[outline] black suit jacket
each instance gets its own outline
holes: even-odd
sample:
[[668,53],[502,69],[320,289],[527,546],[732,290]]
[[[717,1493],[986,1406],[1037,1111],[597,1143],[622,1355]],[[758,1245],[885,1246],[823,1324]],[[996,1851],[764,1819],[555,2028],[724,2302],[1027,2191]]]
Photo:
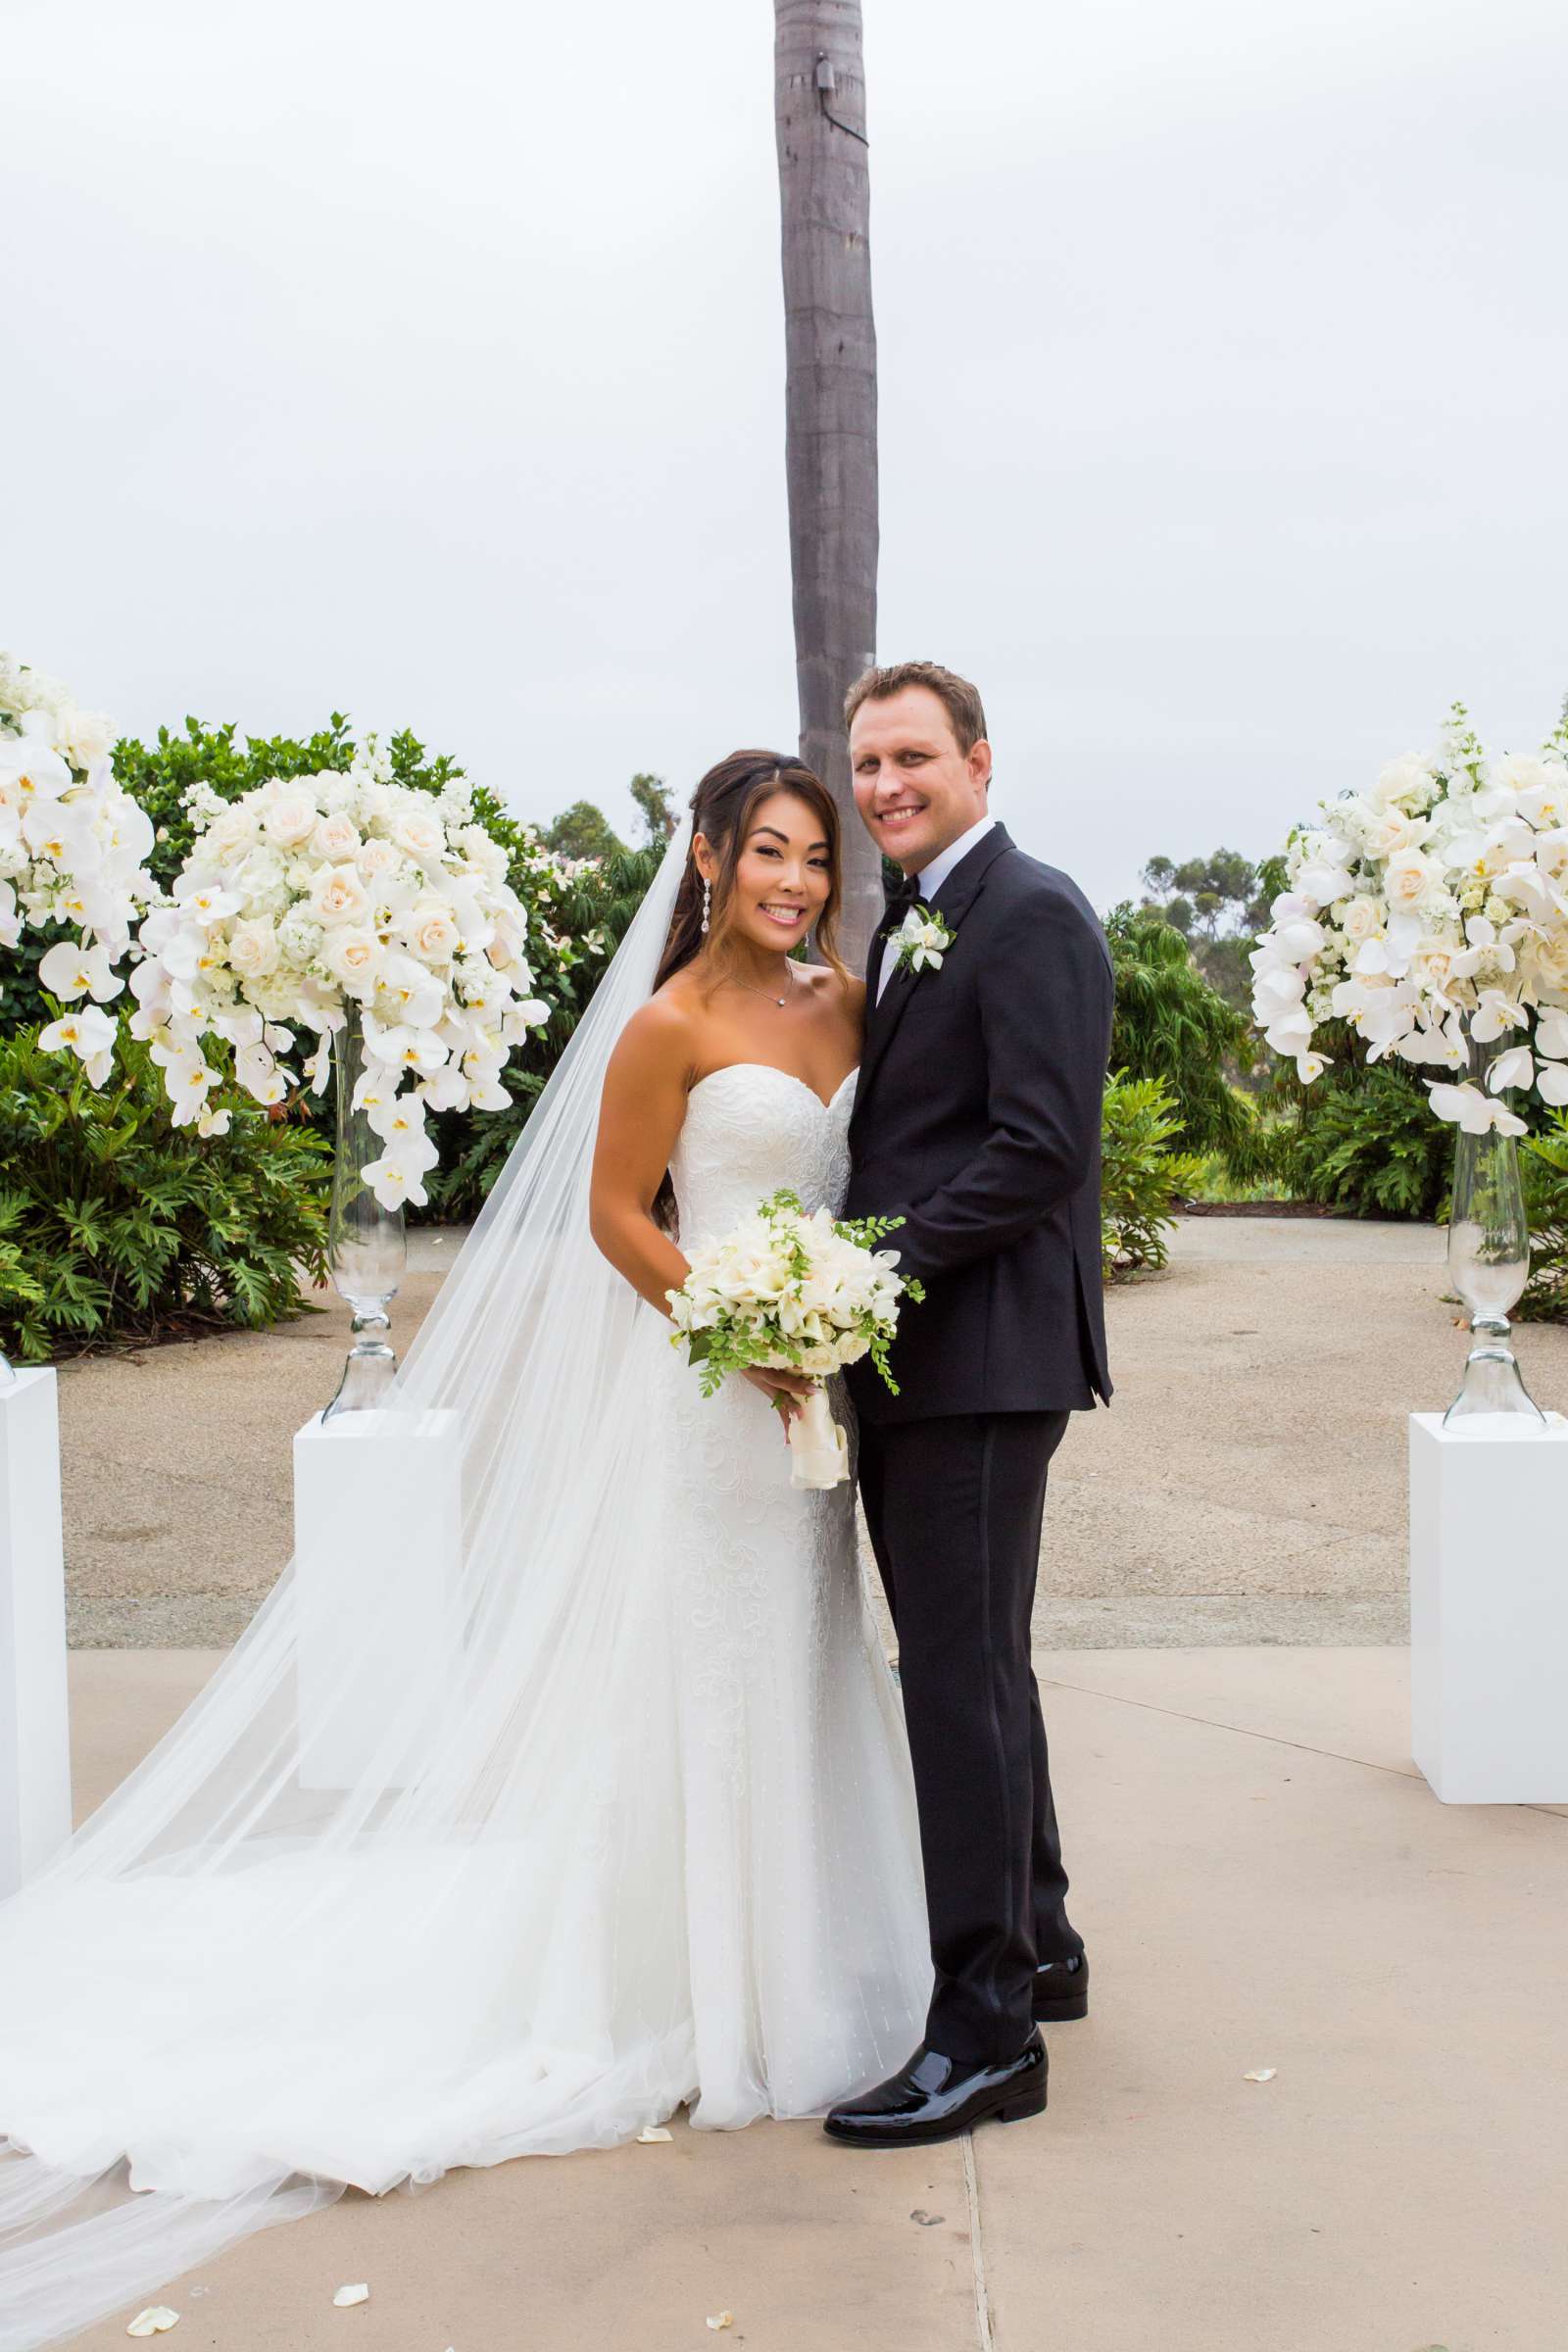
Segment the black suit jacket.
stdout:
[[1102,1095],[1109,1048],[1113,989],[1110,954],[1095,912],[1069,877],[1024,855],[999,823],[956,865],[930,902],[956,935],[939,971],[897,969],[877,1003],[882,934],[874,941],[867,969],[867,1030],[852,1123],[848,1215],[902,1215],[906,1222],[887,1244],[927,1287],[923,1304],[906,1303],[890,1362],[902,1392],[895,1397],[866,1363],[852,1368],[851,1389],[861,1417],[875,1424],[971,1413],[1082,1409],[1110,1396],[1102,1303],[1100,1185]]

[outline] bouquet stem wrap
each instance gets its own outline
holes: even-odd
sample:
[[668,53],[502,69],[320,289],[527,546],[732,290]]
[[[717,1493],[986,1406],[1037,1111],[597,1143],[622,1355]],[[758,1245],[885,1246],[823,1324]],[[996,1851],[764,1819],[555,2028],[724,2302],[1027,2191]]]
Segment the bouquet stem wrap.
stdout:
[[815,1388],[800,1413],[790,1419],[789,1442],[792,1457],[791,1484],[799,1490],[828,1491],[849,1477],[849,1452],[845,1430],[834,1421],[825,1389]]

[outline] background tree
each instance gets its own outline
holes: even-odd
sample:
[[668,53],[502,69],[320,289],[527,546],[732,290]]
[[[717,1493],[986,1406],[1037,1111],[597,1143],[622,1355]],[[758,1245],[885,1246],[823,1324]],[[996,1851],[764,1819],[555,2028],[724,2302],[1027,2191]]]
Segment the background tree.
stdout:
[[624,847],[600,808],[589,802],[579,801],[559,814],[541,836],[545,846],[557,855],[574,859],[594,858],[601,859],[620,852]]
[[629,788],[630,796],[642,814],[647,831],[647,845],[660,847],[673,836],[678,822],[678,812],[673,806],[671,789],[656,774],[640,772],[631,778]]
[[1143,905],[1184,936],[1204,978],[1237,1008],[1244,1010],[1250,1006],[1251,976],[1248,958],[1256,935],[1268,920],[1268,901],[1283,884],[1269,887],[1265,871],[1235,852],[1221,848],[1205,857],[1177,861],[1160,855],[1148,861],[1141,878],[1147,895]]
[[862,957],[883,904],[878,857],[855,814],[841,710],[846,689],[874,657],[878,544],[876,361],[868,241],[869,182],[859,0],[775,0],[775,122],[780,190],[786,338],[786,451],[801,757],[831,789],[844,816],[844,951],[853,963]]
[[1156,912],[1123,903],[1104,918],[1113,959],[1116,995],[1109,1067],[1132,1078],[1162,1081],[1174,1102],[1184,1151],[1199,1152],[1220,1150],[1238,1172],[1248,1172],[1257,1146],[1257,1121],[1250,1102],[1232,1081],[1231,1073],[1249,1070],[1258,1051],[1249,1020],[1214,988],[1196,965],[1186,938]]

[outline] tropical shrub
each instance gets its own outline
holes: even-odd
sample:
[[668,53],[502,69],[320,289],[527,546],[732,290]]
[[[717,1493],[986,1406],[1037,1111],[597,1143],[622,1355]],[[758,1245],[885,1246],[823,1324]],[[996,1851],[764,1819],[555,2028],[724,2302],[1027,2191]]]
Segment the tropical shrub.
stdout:
[[1104,1093],[1102,1129],[1102,1259],[1103,1276],[1109,1281],[1137,1270],[1161,1268],[1167,1259],[1166,1230],[1173,1225],[1177,1201],[1191,1189],[1200,1167],[1197,1156],[1173,1149],[1183,1127],[1175,1097],[1162,1079],[1133,1077],[1120,1069],[1111,1076]]
[[113,1075],[96,1090],[83,1071],[40,1051],[34,1030],[0,1040],[0,1348],[27,1362],[119,1340],[147,1341],[216,1329],[263,1328],[300,1310],[300,1274],[322,1278],[330,1160],[326,1145],[306,1126],[242,1102],[235,1105],[227,1133],[205,1140],[171,1126],[161,1074],[122,1021]]
[[1429,1219],[1436,1216],[1450,1188],[1454,1132],[1431,1116],[1425,1084],[1401,1063],[1370,1059],[1356,1033],[1347,1026],[1324,1039],[1332,1057],[1326,1072],[1311,1084],[1299,1080],[1293,1062],[1280,1062],[1260,1101],[1259,1155],[1282,1196],[1314,1201],[1361,1216]]
[[1223,1151],[1243,1175],[1258,1142],[1254,1109],[1234,1081],[1250,1068],[1257,1049],[1248,1019],[1209,984],[1195,964],[1188,941],[1156,912],[1123,903],[1106,917],[1105,929],[1113,959],[1116,993],[1109,1067],[1133,1078],[1161,1080],[1177,1104],[1185,1146],[1195,1152]]
[[1547,1130],[1520,1142],[1520,1164],[1531,1235],[1531,1273],[1525,1293],[1512,1312],[1516,1320],[1568,1321],[1568,1114],[1556,1111]]

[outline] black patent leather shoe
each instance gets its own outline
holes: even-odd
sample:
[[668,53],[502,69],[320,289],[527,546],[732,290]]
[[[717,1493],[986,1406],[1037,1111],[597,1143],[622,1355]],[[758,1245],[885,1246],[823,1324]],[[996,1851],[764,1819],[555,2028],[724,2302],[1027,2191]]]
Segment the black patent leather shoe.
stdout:
[[922,2044],[903,2070],[865,2094],[835,2107],[824,2121],[825,2133],[842,2143],[877,2147],[922,2144],[956,2137],[983,2120],[1013,2121],[1040,2114],[1046,2109],[1049,2062],[1045,2045],[1036,2032],[1018,2057],[1002,2066],[964,2066]]
[[1033,1985],[1032,2008],[1034,2019],[1041,2024],[1057,2024],[1086,2018],[1088,2013],[1089,1967],[1086,1953],[1080,1952],[1064,1959],[1043,1963],[1036,1969]]

